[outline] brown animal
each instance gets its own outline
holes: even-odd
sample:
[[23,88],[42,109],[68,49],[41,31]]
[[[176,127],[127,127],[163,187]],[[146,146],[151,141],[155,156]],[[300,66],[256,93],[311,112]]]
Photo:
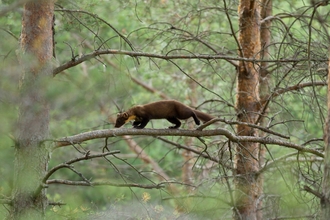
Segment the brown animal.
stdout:
[[133,126],[134,128],[141,129],[145,127],[151,119],[165,119],[176,125],[168,128],[175,129],[181,127],[181,122],[178,120],[185,120],[192,117],[197,125],[200,125],[200,121],[201,119],[204,123],[214,118],[213,116],[191,108],[177,101],[173,100],[164,100],[142,105],[138,105],[131,108],[125,112],[117,114],[117,117],[115,127],[118,128],[130,121],[134,119]]

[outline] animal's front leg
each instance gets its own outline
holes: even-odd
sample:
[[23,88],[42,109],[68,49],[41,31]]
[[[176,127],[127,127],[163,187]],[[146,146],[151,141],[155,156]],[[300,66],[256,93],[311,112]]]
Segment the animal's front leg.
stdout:
[[142,129],[148,124],[149,120],[149,119],[144,118],[140,121],[138,121],[136,125],[134,123],[136,122],[133,123],[134,127],[134,128],[138,129]]
[[139,126],[141,123],[141,121],[135,120],[132,125],[133,125],[133,127]]

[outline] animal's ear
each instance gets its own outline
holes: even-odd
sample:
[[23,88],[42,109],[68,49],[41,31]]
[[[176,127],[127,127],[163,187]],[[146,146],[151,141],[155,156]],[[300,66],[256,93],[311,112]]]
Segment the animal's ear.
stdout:
[[119,113],[118,112],[117,117],[120,117],[121,113]]
[[124,118],[128,118],[129,116],[127,112],[124,112],[123,115]]

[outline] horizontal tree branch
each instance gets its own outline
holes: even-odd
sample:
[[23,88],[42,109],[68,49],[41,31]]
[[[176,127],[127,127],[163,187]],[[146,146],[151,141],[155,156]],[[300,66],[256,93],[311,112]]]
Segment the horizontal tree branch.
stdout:
[[83,157],[79,157],[68,161],[58,165],[49,170],[47,174],[45,176],[42,182],[45,183],[48,178],[58,170],[64,168],[69,168],[71,164],[84,160],[88,160],[94,158],[104,157],[110,155],[112,155],[120,153],[120,151],[116,150],[117,151],[113,151],[99,154],[95,154],[91,155],[88,151]]
[[[278,88],[282,79],[276,86],[274,91],[270,94],[264,97],[268,97],[263,100],[261,100],[261,103],[263,103],[263,106],[259,116],[257,120],[256,119],[256,123],[260,123],[259,122],[267,109],[272,99],[283,94],[287,92],[300,90],[306,87],[325,86],[327,85],[327,83],[322,81],[312,82],[301,83],[291,86],[284,88]],[[293,69],[291,69],[284,75],[288,75],[288,73]]]
[[89,182],[81,181],[62,180],[60,179],[50,179],[52,180],[47,180],[46,184],[60,184],[76,186],[106,186],[125,187],[131,187],[149,189],[160,189],[165,187],[164,184],[165,183],[162,183],[151,185],[140,184],[130,183],[121,184],[115,183],[108,181],[98,181],[87,183]]
[[319,81],[315,81],[317,82],[310,82],[302,83],[287,87],[288,88],[283,88],[276,90],[272,96],[272,97],[276,97],[284,93],[291,91],[296,91],[302,89],[306,87],[325,86],[327,85],[327,82]]
[[295,149],[302,152],[306,152],[322,157],[324,157],[323,153],[319,151],[312,149],[304,147],[300,145],[282,140],[278,138],[275,139],[267,136],[263,137],[245,136],[238,136],[229,131],[225,129],[205,130],[194,130],[172,129],[132,129],[122,128],[120,129],[107,129],[91,131],[82,133],[75,135],[62,138],[55,141],[55,148],[66,146],[73,144],[81,143],[85,141],[102,138],[122,136],[126,135],[149,136],[180,136],[201,137],[220,136],[224,136],[231,141],[236,143],[247,142],[256,142],[264,144],[276,145],[283,146],[290,148]]
[[58,67],[53,70],[53,77],[64,70],[68,69],[77,65],[83,62],[91,59],[101,55],[113,54],[116,55],[125,55],[133,57],[141,57],[156,58],[165,60],[184,59],[193,59],[216,60],[221,59],[226,60],[230,60],[250,62],[267,62],[272,63],[291,62],[310,61],[327,62],[329,59],[313,59],[311,60],[307,58],[303,59],[290,59],[268,60],[259,60],[252,58],[246,58],[229,56],[218,54],[196,54],[178,55],[174,55],[164,54],[166,55],[150,53],[143,52],[131,51],[112,49],[108,49],[104,50],[96,50],[90,53],[81,56],[75,59],[71,59],[67,62]]
[[198,130],[201,130],[210,125],[216,122],[223,122],[230,125],[236,125],[240,124],[241,125],[245,125],[254,128],[256,128],[267,133],[287,139],[290,139],[290,137],[279,133],[266,128],[261,126],[250,123],[236,121],[228,120],[224,118],[223,119],[219,118],[215,118],[211,120],[200,126],[199,126]]
[[84,156],[73,159],[58,165],[49,170],[42,180],[42,184],[38,187],[35,193],[35,195],[38,195],[43,188],[47,187],[45,184],[50,177],[57,171],[60,169],[64,168],[68,168],[72,170],[72,171],[76,173],[82,178],[83,178],[87,184],[91,184],[90,183],[82,174],[75,170],[71,164],[78,162],[78,161],[87,160],[94,158],[105,157],[109,155],[112,155],[120,153],[120,151],[116,150],[117,151],[113,151],[99,154],[95,154],[91,155],[89,151],[87,152],[86,153]]

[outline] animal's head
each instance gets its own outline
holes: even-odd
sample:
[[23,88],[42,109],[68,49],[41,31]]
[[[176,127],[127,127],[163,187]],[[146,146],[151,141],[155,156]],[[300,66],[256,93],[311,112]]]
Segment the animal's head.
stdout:
[[133,115],[130,115],[126,112],[122,112],[124,113],[118,113],[117,115],[116,124],[115,122],[115,127],[118,128],[125,124],[126,123],[130,121],[135,119],[137,117]]

